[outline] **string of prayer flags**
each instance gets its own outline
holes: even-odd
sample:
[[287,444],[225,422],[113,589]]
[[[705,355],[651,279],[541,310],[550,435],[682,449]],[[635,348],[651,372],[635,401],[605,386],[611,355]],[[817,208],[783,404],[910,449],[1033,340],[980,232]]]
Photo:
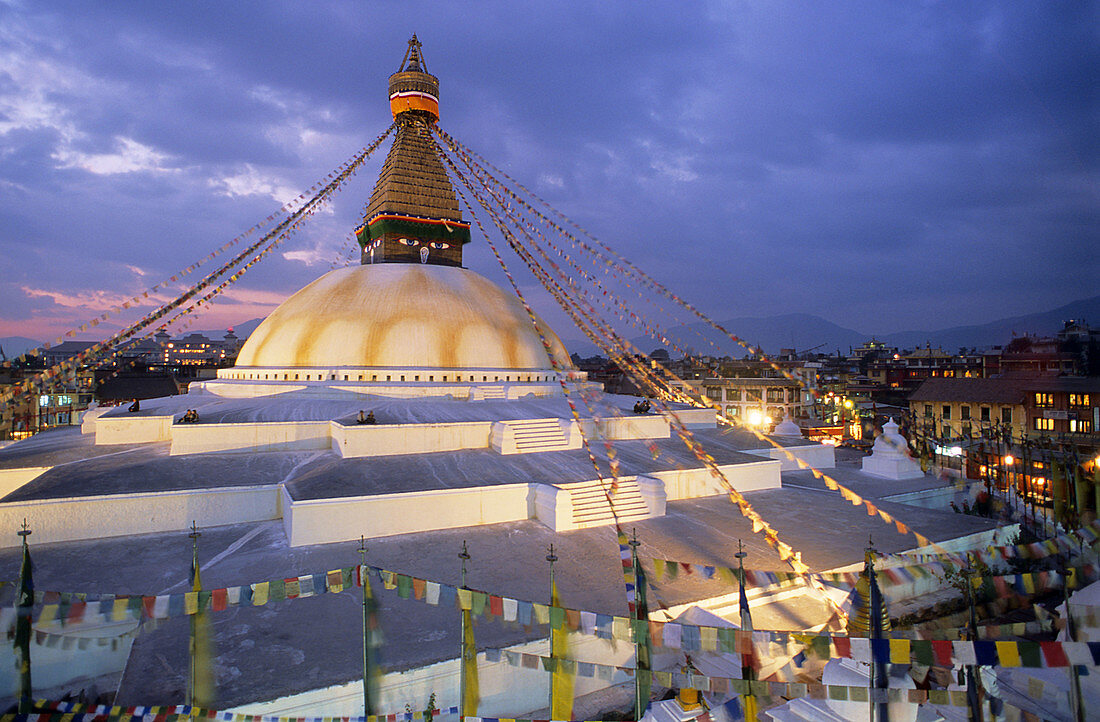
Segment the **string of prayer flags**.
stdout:
[[[358,566],[320,573],[280,579],[200,593],[190,592],[147,597],[103,595],[95,600],[91,595],[44,593],[44,604],[35,625],[47,632],[56,632],[51,626],[80,621],[118,621],[124,619],[158,619],[241,605],[262,606],[269,603],[349,590],[363,583]],[[425,580],[376,567],[366,566],[366,572],[392,591],[408,590],[408,598],[438,606],[455,606],[473,613],[523,624],[553,624],[560,628],[626,642],[634,642],[634,623],[631,618],[557,607]],[[1047,667],[1100,664],[1100,642],[1044,642],[1040,648],[1031,642],[997,639],[961,640],[957,630],[949,630],[953,639],[929,639],[938,632],[925,630],[896,630],[887,634],[886,640],[907,640],[912,658],[921,659],[950,644],[955,660],[980,656],[1002,666]],[[648,626],[654,648],[735,653],[763,644],[833,649],[832,656],[848,656],[859,661],[869,661],[859,640],[841,636],[813,635],[767,630],[745,631],[729,628],[656,621],[648,620]],[[983,636],[1004,632],[1020,634],[1020,627],[1001,625],[983,632]],[[61,614],[63,596],[66,612]]]
[[336,718],[329,716],[296,716],[292,717],[225,712],[189,705],[159,706],[123,706],[91,705],[72,702],[38,700],[34,707],[44,712],[26,715],[5,715],[3,719],[12,718],[12,722],[56,722],[59,714],[68,722],[100,722],[105,719],[147,720],[151,722],[182,722],[195,719],[216,720],[222,722],[332,722],[336,719],[346,722],[408,722],[458,714],[458,706],[434,709],[429,716],[423,711],[416,711],[375,715],[344,716]]

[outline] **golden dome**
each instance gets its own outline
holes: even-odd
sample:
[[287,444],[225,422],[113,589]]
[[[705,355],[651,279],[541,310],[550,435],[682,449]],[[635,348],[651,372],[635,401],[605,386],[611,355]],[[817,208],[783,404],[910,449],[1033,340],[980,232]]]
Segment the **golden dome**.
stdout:
[[[249,336],[237,359],[236,367],[377,367],[551,369],[545,349],[520,301],[477,273],[464,268],[418,264],[375,264],[339,269],[326,274],[287,299]],[[560,368],[572,368],[567,352],[555,333],[539,318],[539,326],[548,339]]]

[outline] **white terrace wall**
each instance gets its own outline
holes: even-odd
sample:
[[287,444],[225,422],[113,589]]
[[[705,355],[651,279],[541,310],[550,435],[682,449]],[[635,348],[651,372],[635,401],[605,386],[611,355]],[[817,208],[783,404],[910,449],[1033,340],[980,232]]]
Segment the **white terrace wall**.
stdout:
[[423,424],[375,425],[343,425],[332,421],[331,434],[331,447],[343,457],[363,457],[487,448],[489,444],[489,437],[493,422],[489,421]]
[[[62,498],[0,504],[0,528],[18,528],[25,517],[34,534],[36,544],[186,530],[194,520],[202,527],[279,519],[281,512],[278,485],[211,489],[196,491],[171,491],[152,493]],[[19,537],[12,535],[0,535],[0,547],[12,547],[20,543]]]
[[750,450],[743,452],[750,454],[778,460],[782,463],[782,471],[794,471],[799,469],[798,463],[789,457],[793,456],[800,459],[816,469],[828,469],[835,468],[835,447],[824,444],[813,443],[804,445],[783,447],[782,451],[774,447],[768,447]]
[[4,469],[0,469],[0,499],[25,485],[53,467],[20,467],[22,468]]
[[283,490],[283,519],[286,534],[290,547],[355,540],[361,536],[378,537],[415,532],[524,520],[535,517],[535,485],[525,483],[400,494],[388,494],[332,499],[294,500]]
[[[650,472],[647,476],[664,481],[667,501],[718,495],[726,492],[719,479],[714,478],[706,467],[701,468]],[[779,488],[781,486],[780,463],[774,460],[761,460],[763,461],[718,466],[718,468],[733,487],[742,492],[763,489]]]
[[110,445],[154,442],[171,440],[173,415],[136,415],[130,416],[100,416],[94,420],[95,436],[95,445]]
[[255,423],[177,424],[171,428],[171,455],[177,455],[214,452],[246,452],[317,450],[330,448],[330,421],[319,421],[273,422]]

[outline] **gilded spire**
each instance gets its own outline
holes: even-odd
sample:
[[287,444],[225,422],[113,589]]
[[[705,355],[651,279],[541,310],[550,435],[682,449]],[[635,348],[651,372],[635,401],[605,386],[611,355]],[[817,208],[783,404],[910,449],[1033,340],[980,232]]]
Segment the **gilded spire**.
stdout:
[[427,73],[420,42],[415,35],[409,41],[400,69],[389,78],[389,95],[391,110],[397,123],[396,135],[364,214],[363,223],[356,232],[362,251],[361,263],[418,263],[462,266],[462,246],[470,240],[469,224],[463,221],[455,191],[431,141],[431,126],[438,118],[439,79]]

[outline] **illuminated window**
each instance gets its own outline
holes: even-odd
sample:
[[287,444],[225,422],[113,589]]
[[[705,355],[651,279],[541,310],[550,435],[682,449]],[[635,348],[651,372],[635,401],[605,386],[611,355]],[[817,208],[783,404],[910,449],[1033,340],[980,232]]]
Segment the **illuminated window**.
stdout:
[[1069,406],[1090,406],[1090,394],[1071,394],[1069,396]]
[[1092,433],[1093,429],[1092,421],[1084,419],[1071,419],[1069,422],[1069,431],[1072,433]]
[[1034,392],[1034,402],[1036,407],[1049,407],[1053,406],[1053,393],[1038,392]]
[[1054,427],[1054,420],[1045,418],[1034,418],[1034,429],[1040,431],[1053,431]]

